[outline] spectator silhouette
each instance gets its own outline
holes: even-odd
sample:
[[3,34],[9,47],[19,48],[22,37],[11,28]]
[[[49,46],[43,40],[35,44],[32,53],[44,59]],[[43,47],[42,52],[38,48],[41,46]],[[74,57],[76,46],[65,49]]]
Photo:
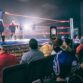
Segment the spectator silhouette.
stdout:
[[83,37],[80,41],[80,45],[78,45],[78,47],[76,48],[76,52],[79,56],[80,49],[81,51],[83,48]]
[[17,64],[18,62],[17,58],[16,57],[16,56],[9,54],[7,52],[4,46],[0,46],[0,83],[2,83],[2,72],[3,68],[13,65]]
[[[56,54],[54,54],[55,56],[53,61],[53,70],[54,70],[56,76],[57,76],[56,81],[60,83],[65,83],[66,81],[65,79],[70,73],[71,71],[72,70],[73,73],[74,69],[76,69],[76,66],[77,66],[77,60],[75,56],[72,56],[70,53],[62,50],[62,48],[61,48],[62,44],[63,43],[62,40],[57,38],[57,39],[56,38],[54,42],[53,48],[56,53]],[[73,70],[72,70],[73,69]]]
[[62,48],[63,50],[70,53],[70,54],[75,56],[75,51],[72,47],[72,40],[67,38],[65,38],[63,43]]
[[32,38],[33,39],[30,39],[29,43],[30,51],[28,51],[28,52],[23,54],[22,58],[20,63],[29,63],[33,61],[35,61],[39,59],[44,58],[44,54],[40,51],[39,51],[38,47],[38,43],[37,40]]
[[76,52],[78,56],[81,68],[83,68],[83,37],[80,41],[80,45],[76,48]]

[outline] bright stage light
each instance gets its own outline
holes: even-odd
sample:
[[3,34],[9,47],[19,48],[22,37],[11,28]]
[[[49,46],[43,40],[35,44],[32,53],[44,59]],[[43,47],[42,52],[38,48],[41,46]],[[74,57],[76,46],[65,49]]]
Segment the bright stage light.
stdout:
[[32,25],[34,24],[30,23],[25,23],[23,24],[24,30],[25,32],[30,31],[31,33],[32,29]]
[[9,12],[5,12],[5,14],[10,15],[10,13]]

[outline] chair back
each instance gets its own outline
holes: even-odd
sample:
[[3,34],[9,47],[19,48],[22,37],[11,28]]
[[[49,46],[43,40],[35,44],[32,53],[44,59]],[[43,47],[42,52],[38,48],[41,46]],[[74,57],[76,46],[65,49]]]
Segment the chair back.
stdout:
[[51,57],[47,57],[36,61],[30,63],[28,69],[27,76],[28,74],[27,78],[28,76],[28,82],[26,83],[31,83],[36,80],[39,79],[41,80],[48,76],[51,76],[53,72],[52,65],[52,61],[54,56],[49,56]]
[[3,83],[26,83],[26,72],[27,64],[21,64],[13,66],[12,66],[4,69],[3,72]]

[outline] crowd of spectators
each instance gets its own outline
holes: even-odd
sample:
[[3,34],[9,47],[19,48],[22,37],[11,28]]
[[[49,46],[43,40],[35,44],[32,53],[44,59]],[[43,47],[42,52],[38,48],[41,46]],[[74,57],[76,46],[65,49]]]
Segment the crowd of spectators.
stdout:
[[[81,39],[79,46],[78,46],[75,48],[74,49],[72,45],[73,45],[72,41],[73,42],[71,39],[65,38],[64,41],[59,38],[55,38],[50,45],[50,43],[44,43],[39,49],[38,41],[36,39],[32,38],[31,40],[30,38],[29,45],[29,51],[25,53],[23,53],[23,54],[20,61],[17,61],[17,57],[7,53],[4,47],[5,46],[0,46],[0,71],[1,75],[2,73],[3,68],[5,68],[12,65],[21,64],[28,63],[28,64],[34,61],[50,56],[54,56],[52,63],[53,69],[56,76],[56,79],[53,80],[56,80],[57,83],[59,82],[60,83],[66,83],[66,79],[70,74],[70,73],[74,72],[79,69],[81,69],[79,68],[83,69],[83,39]],[[51,81],[50,83],[52,83]]]

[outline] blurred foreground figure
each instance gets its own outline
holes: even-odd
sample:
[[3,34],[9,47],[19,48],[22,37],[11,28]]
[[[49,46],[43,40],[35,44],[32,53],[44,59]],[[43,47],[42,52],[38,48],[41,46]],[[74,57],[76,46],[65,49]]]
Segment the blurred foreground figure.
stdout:
[[8,52],[6,51],[4,46],[0,46],[0,83],[2,83],[2,72],[3,68],[13,65],[17,64],[18,62],[16,56],[6,53]]

